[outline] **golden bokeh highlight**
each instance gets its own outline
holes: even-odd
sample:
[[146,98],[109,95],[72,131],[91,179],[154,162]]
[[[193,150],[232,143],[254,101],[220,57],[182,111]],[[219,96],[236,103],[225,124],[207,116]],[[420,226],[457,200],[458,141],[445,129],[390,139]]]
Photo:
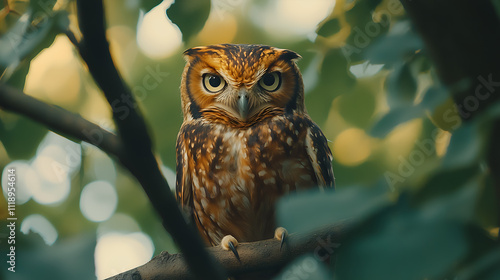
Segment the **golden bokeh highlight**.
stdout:
[[373,139],[366,134],[363,130],[356,128],[350,128],[341,132],[335,139],[333,143],[333,155],[336,161],[346,166],[355,166],[359,165],[367,160],[371,153],[373,146]]
[[391,165],[395,165],[399,164],[399,157],[402,156],[408,155],[412,150],[414,148],[415,142],[422,131],[423,125],[422,119],[416,119],[399,125],[388,135],[384,141],[385,150],[386,154],[385,158],[387,162]]
[[450,142],[451,136],[452,135],[450,132],[442,130],[440,130],[435,140],[436,150],[436,154],[440,157],[444,156],[447,150],[448,146]]
[[238,24],[236,18],[232,15],[226,12],[223,17],[219,13],[212,11],[210,15],[203,28],[198,35],[198,39],[200,40],[200,45],[207,45],[223,43],[231,42],[234,38],[238,29]]
[[109,38],[110,44],[109,43],[111,53],[114,61],[121,75],[127,80],[131,79],[133,69],[134,69],[133,64],[137,56],[138,52],[138,48],[136,42],[135,36],[135,32],[128,27],[124,26],[113,26],[107,30],[107,37]]
[[490,236],[492,236],[494,238],[498,238],[499,236],[499,229],[500,231],[499,227],[494,227],[496,228],[490,228],[489,231]]
[[70,42],[65,36],[58,35],[50,47],[44,50],[31,61],[30,70],[26,78],[25,89],[26,93],[35,97],[56,105],[64,107],[71,107],[78,103],[80,94],[81,80],[81,66],[75,55],[74,49]]
[[103,94],[94,86],[86,86],[85,91],[86,96],[87,100],[80,110],[80,114],[85,118],[90,121],[95,123],[99,123],[106,120],[112,123],[112,114],[110,105],[107,102]]
[[43,77],[44,81],[40,85],[47,98],[53,103],[63,106],[70,106],[78,102],[81,84],[80,72],[78,65],[72,64],[65,65],[67,66],[53,67],[49,68]]

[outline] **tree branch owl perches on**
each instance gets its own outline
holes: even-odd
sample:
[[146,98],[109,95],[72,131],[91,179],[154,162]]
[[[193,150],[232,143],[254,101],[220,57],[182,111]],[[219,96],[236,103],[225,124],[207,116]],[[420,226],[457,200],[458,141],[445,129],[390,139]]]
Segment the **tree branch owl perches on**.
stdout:
[[300,56],[292,51],[260,45],[238,45],[224,44],[189,49],[184,53],[187,61],[181,84],[181,97],[184,120],[177,139],[177,199],[188,212],[206,242],[212,245],[224,244],[224,237],[229,235],[239,241],[248,242],[272,238],[277,225],[275,219],[275,203],[282,196],[292,191],[317,187],[335,187],[331,161],[332,156],[325,137],[317,125],[310,119],[305,108],[302,77],[295,62]]

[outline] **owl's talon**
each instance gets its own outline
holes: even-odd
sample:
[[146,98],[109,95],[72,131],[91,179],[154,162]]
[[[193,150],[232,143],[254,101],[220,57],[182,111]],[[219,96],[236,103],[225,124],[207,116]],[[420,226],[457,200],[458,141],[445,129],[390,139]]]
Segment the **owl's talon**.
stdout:
[[277,227],[279,228],[276,228],[274,237],[279,240],[281,241],[280,246],[280,250],[281,250],[283,246],[288,235],[288,233],[286,229],[282,227]]
[[234,237],[230,235],[225,235],[221,241],[221,246],[223,249],[228,251],[231,250],[235,256],[238,261],[241,262],[239,255],[236,249],[236,248],[238,245],[238,241]]

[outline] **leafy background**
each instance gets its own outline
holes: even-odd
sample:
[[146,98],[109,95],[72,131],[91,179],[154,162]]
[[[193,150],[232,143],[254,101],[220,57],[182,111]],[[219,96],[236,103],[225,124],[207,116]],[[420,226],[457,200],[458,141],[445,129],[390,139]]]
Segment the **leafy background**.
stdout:
[[[170,7],[170,1],[106,0],[107,37],[117,66],[139,101],[152,133],[157,153],[169,182],[173,187],[176,135],[182,121],[179,90],[180,77],[184,66],[182,51],[193,46],[220,43],[258,43],[294,50],[304,57],[298,62],[304,76],[307,110],[331,141],[337,189],[335,193],[302,193],[282,199],[278,211],[279,222],[292,232],[306,231],[354,217],[355,225],[344,244],[327,247],[318,240],[318,250],[295,261],[279,277],[294,279],[492,279],[500,278],[494,189],[484,160],[492,118],[498,115],[498,108],[463,125],[447,88],[440,84],[421,40],[397,0],[319,0],[311,1],[215,0],[211,1],[179,0]],[[88,145],[67,141],[26,118],[0,110],[0,168],[3,172],[2,185],[6,188],[6,170],[14,166],[18,174],[18,194],[17,273],[9,273],[4,269],[7,231],[1,224],[2,274],[9,279],[95,279],[101,279],[142,264],[161,251],[177,252],[177,248],[162,227],[142,190],[130,175],[103,153]],[[39,99],[72,111],[110,130],[114,129],[109,108],[78,54],[63,32],[69,28],[79,37],[75,2],[69,0],[9,1],[0,6],[0,52],[1,82],[14,86]],[[322,262],[320,256],[337,252],[335,268]],[[4,222],[8,216],[6,200],[0,197],[0,216]]]

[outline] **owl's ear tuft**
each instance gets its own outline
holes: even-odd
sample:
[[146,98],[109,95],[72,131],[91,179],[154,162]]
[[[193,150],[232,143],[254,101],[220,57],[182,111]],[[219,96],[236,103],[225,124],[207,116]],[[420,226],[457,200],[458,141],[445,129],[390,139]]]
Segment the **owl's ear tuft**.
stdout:
[[282,50],[280,55],[279,58],[283,60],[296,61],[302,58],[299,54],[293,51],[289,50]]
[[202,46],[198,47],[195,47],[188,49],[183,52],[183,56],[184,58],[187,62],[192,61],[201,50],[206,49],[206,47]]

